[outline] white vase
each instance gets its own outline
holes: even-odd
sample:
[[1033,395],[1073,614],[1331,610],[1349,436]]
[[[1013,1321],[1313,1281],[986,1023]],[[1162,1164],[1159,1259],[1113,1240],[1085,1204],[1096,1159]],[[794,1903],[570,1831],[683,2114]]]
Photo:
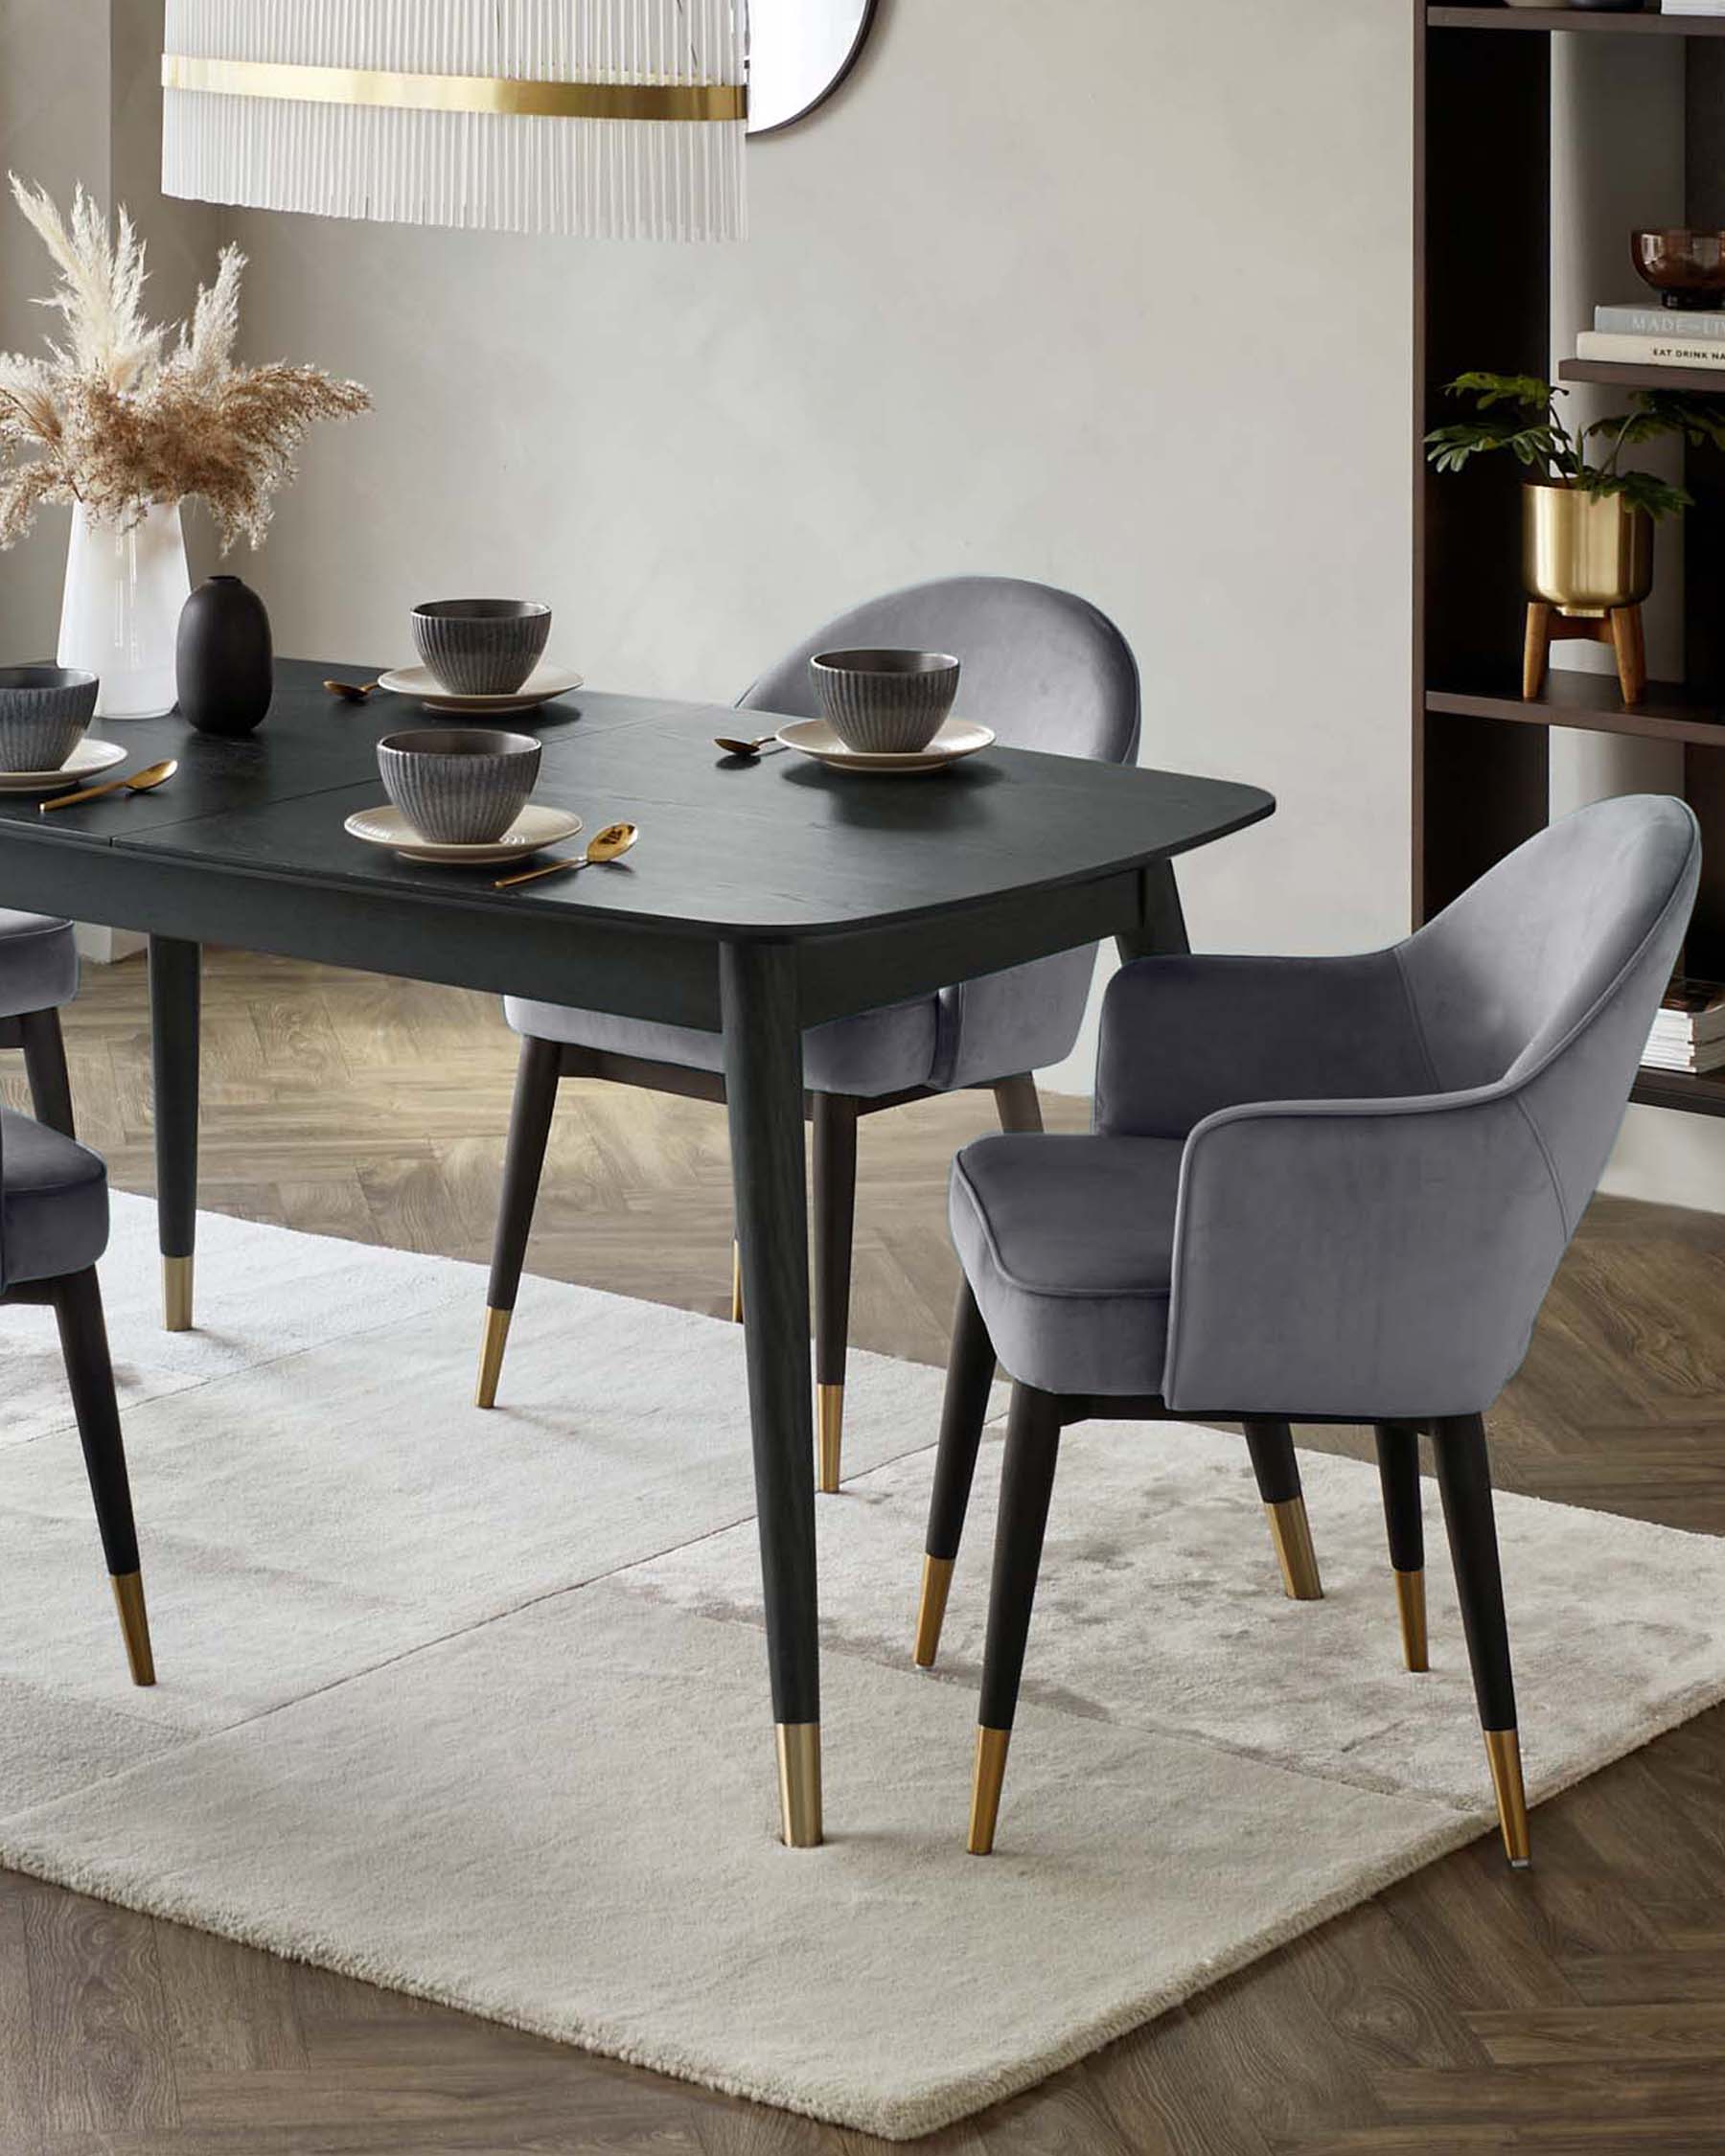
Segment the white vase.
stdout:
[[97,673],[101,682],[96,717],[116,720],[160,716],[175,705],[175,645],[180,615],[191,590],[179,506],[151,505],[141,521],[126,532],[92,521],[82,504],[75,504],[58,654],[59,665]]

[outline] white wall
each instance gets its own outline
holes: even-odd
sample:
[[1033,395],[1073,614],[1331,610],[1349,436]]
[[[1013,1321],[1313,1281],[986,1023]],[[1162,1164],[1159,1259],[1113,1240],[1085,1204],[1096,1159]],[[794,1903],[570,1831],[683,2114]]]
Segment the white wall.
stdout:
[[[315,444],[259,569],[283,648],[395,660],[416,598],[477,586],[543,594],[559,608],[558,650],[598,685],[724,699],[825,615],[893,583],[962,569],[1000,569],[1074,586],[1116,617],[1140,654],[1146,687],[1145,760],[1255,780],[1277,792],[1280,815],[1192,862],[1184,876],[1194,940],[1211,947],[1368,945],[1404,928],[1408,909],[1410,11],[1403,0],[1219,0],[1154,7],[1115,0],[1052,11],[1041,0],[897,0],[847,90],[807,126],[752,148],[753,238],[731,250],[613,247],[246,216],[251,349],[310,357],[370,383],[379,412]],[[1059,1082],[1089,1086],[1089,1044]]]

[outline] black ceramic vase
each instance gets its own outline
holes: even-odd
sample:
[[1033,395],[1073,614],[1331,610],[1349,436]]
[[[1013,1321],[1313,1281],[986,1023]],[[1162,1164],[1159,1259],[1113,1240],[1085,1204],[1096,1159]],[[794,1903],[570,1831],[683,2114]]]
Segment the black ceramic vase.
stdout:
[[196,730],[213,735],[241,736],[253,732],[268,712],[273,695],[273,654],[269,619],[262,599],[237,577],[218,574],[194,591],[181,613],[176,644],[176,683],[180,712]]

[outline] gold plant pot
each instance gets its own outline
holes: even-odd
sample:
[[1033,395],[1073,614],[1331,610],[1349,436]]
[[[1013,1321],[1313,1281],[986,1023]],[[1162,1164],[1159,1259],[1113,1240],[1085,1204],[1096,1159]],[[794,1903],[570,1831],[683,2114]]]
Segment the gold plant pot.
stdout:
[[1577,490],[1554,485],[1528,485],[1523,488],[1524,576],[1530,597],[1553,605],[1564,617],[1602,617],[1610,609],[1640,604],[1652,589],[1654,524],[1646,510],[1626,506],[1619,496],[1595,496]]

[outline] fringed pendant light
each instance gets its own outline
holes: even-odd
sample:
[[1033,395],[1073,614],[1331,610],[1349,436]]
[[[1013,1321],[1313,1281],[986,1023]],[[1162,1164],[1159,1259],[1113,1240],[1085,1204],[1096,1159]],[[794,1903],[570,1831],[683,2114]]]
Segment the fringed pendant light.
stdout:
[[743,238],[746,224],[747,0],[166,0],[164,193],[194,199],[349,218],[586,237],[710,240]]

